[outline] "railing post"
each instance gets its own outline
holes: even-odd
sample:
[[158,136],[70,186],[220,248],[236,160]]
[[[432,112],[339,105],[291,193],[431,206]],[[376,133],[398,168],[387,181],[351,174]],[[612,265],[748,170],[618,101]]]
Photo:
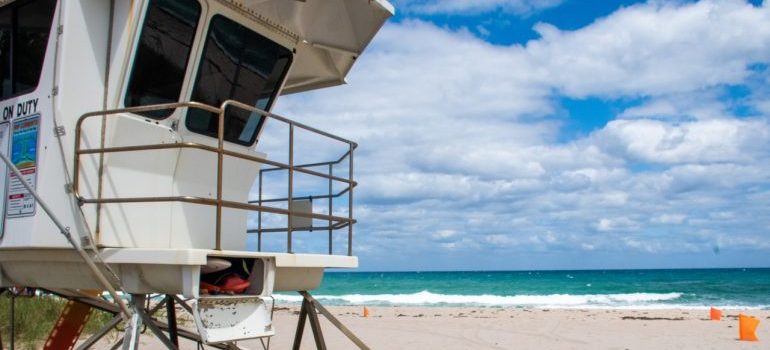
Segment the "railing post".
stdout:
[[[331,177],[333,176],[333,165],[330,163],[328,166],[328,172],[329,176],[328,183],[328,215],[331,216],[333,211],[333,200],[332,196],[333,186],[333,182]],[[328,221],[328,254],[331,255],[333,254],[333,235],[332,222],[331,217]]]
[[354,148],[353,144],[349,144],[349,178],[348,205],[348,216],[349,220],[348,227],[348,256],[352,256],[353,223],[352,221],[353,217],[353,192],[354,188],[353,183],[353,154]]
[[[258,242],[257,251],[261,252],[262,244],[262,213],[261,209],[258,213],[258,232],[257,230],[258,238]],[[263,189],[263,172],[261,169],[259,172],[259,180],[258,184],[259,190],[258,204],[262,207],[262,203],[263,195],[262,197]]]
[[215,250],[221,250],[221,235],[222,213],[222,186],[223,180],[224,134],[224,119],[227,106],[223,104],[221,108],[218,120],[218,141],[217,164],[217,194],[216,217],[216,235]]
[[[80,159],[82,131],[81,131],[83,123],[85,119],[82,115],[76,122],[75,133],[75,139],[74,156],[73,167],[72,192],[77,197],[79,197],[80,169]],[[9,128],[9,133],[13,131]],[[81,198],[75,198],[79,200]]]
[[287,221],[287,253],[292,253],[292,244],[293,224],[292,220],[293,210],[293,182],[294,160],[294,124],[289,122],[289,141],[288,178],[288,207],[289,213]]

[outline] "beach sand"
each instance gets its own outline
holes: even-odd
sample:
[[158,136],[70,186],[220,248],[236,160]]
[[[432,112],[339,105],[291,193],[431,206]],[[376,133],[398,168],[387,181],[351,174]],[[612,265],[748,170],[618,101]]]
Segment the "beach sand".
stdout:
[[[373,349],[437,349],[441,350],[468,349],[770,349],[770,310],[752,310],[744,312],[762,320],[756,333],[760,342],[738,341],[738,313],[742,310],[725,310],[722,321],[709,321],[708,310],[645,310],[482,308],[418,307],[369,307],[370,317],[362,318],[362,307],[344,306],[333,306],[327,308]],[[293,342],[299,307],[295,305],[285,305],[277,308],[274,318],[278,334],[271,339],[271,349],[290,349]],[[354,345],[321,316],[323,333],[329,349],[357,349]],[[310,326],[307,323],[301,349],[315,349]],[[142,340],[147,349],[162,349],[157,340],[146,334]],[[258,341],[251,340],[239,343],[249,349],[262,349]],[[195,344],[182,340],[181,349],[195,349]]]

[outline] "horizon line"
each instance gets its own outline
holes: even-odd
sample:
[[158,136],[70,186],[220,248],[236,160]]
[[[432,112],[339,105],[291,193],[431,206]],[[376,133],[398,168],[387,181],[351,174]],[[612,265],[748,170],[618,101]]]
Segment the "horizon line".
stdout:
[[763,267],[681,267],[659,268],[611,268],[581,269],[534,269],[512,270],[498,269],[500,270],[485,270],[481,269],[473,270],[442,270],[438,269],[434,270],[363,270],[359,269],[331,268],[326,269],[324,272],[337,273],[414,273],[453,272],[540,272],[585,272],[608,271],[650,271],[673,270],[753,270],[770,269],[770,265]]

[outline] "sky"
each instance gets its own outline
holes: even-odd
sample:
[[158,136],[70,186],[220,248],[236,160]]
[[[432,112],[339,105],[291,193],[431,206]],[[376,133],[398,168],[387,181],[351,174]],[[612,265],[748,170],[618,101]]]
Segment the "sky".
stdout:
[[[353,249],[363,271],[587,269],[722,267],[770,267],[770,3],[737,1],[421,0],[393,0],[397,13],[382,29],[348,75],[348,85],[284,97],[277,102],[274,112],[359,142],[355,157],[355,228]],[[325,234],[297,234],[297,249],[325,247]],[[343,250],[347,233],[335,233],[335,248]]]

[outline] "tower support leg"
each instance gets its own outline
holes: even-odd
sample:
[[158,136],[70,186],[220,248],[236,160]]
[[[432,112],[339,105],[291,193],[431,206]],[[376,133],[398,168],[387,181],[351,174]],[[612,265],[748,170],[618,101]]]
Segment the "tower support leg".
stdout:
[[305,299],[304,298],[302,303],[296,332],[294,341],[293,350],[299,350],[301,343],[305,325],[307,319],[310,323],[314,338],[317,350],[326,350],[326,345],[324,340],[317,313],[311,302]]
[[10,334],[9,348],[10,350],[14,350],[15,348],[15,295],[12,293],[10,293]]
[[369,350],[370,348],[351,331],[345,326],[330,312],[316,300],[306,291],[299,292],[303,297],[303,301],[301,306],[297,328],[295,335],[293,350],[299,350],[304,330],[305,319],[309,319],[314,336],[317,350],[327,350],[323,336],[318,316],[319,312],[325,316],[328,321],[338,329],[361,350]]
[[139,336],[141,335],[142,319],[140,313],[143,309],[146,296],[139,294],[132,295],[131,307],[133,312],[130,319],[126,325],[122,345],[122,350],[134,350],[138,349]]
[[166,310],[168,326],[168,331],[170,340],[172,344],[178,347],[178,332],[176,318],[176,314],[174,298],[170,295],[166,295]]
[[301,344],[302,338],[304,331],[305,322],[308,314],[307,309],[307,304],[308,304],[307,300],[303,299],[300,310],[297,327],[294,340],[293,346],[292,350],[299,350]]
[[[138,344],[140,332],[142,325],[146,326],[167,349],[177,350],[177,346],[171,342],[167,336],[161,331],[157,324],[158,322],[151,318],[144,306],[147,297],[143,294],[132,294],[132,309],[133,313],[128,325],[127,324],[122,350],[134,350],[138,348]],[[153,312],[163,305],[158,305],[149,313],[155,313]]]
[[327,350],[326,345],[323,336],[318,316],[314,306],[312,303],[308,302],[307,307],[308,319],[310,323],[317,349],[318,350]]

